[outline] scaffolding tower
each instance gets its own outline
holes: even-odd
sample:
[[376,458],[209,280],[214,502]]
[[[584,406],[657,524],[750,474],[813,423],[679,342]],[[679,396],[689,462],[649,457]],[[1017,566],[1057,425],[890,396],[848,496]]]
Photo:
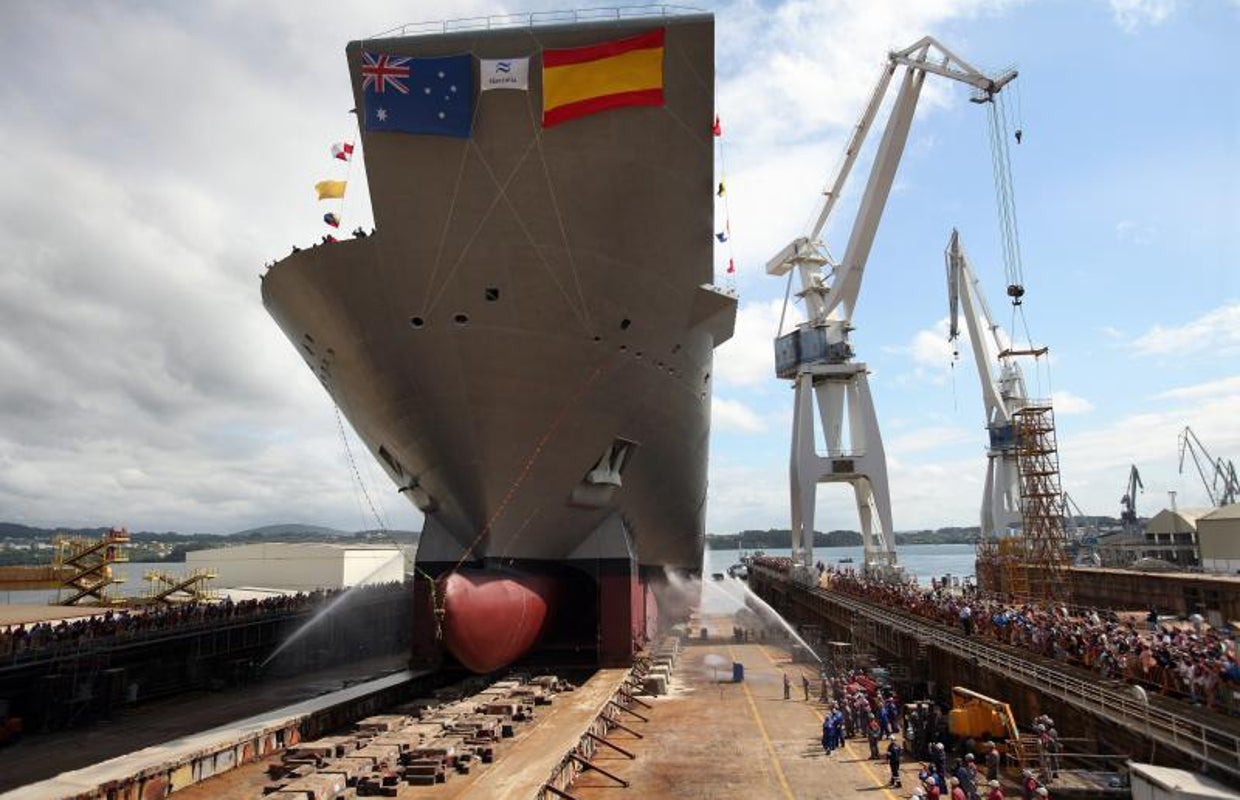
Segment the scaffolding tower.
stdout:
[[1067,574],[1066,534],[1061,510],[1062,502],[1056,434],[1053,410],[1049,401],[1031,401],[1013,414],[1014,422],[1021,503],[1023,553],[1028,596],[1034,600],[1070,602]]
[[[130,535],[126,528],[113,528],[97,539],[57,537],[53,542],[56,548],[54,564],[57,572],[69,570],[69,575],[62,580],[56,603],[60,605],[76,605],[89,598],[94,605],[114,605],[119,601],[110,595],[109,588],[124,582],[126,577],[114,573],[111,565],[128,561],[124,548],[130,541]],[[68,591],[68,595],[63,597],[60,593]]]

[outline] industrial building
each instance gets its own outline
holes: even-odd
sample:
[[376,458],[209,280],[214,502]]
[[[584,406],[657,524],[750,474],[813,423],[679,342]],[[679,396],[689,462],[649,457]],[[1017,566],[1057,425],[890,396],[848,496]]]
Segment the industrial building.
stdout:
[[1180,509],[1164,509],[1149,520],[1145,527],[1145,538],[1140,547],[1142,557],[1159,559],[1181,567],[1197,566],[1200,562],[1198,551],[1198,521],[1211,512],[1209,508],[1184,508]]
[[298,591],[345,588],[357,585],[396,582],[403,581],[405,560],[402,550],[391,545],[339,544],[329,543],[260,543],[188,552],[186,568],[211,570],[217,574],[215,585],[222,588],[256,588]]
[[1215,572],[1235,573],[1240,572],[1240,503],[1234,503],[1214,510],[1203,516],[1197,521],[1197,534],[1202,566],[1205,570]]

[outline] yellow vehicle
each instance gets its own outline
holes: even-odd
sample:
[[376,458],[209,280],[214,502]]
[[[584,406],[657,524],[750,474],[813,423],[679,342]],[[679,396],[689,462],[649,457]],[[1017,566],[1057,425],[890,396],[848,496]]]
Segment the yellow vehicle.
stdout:
[[976,742],[994,741],[1000,752],[1006,755],[1009,767],[1025,768],[1037,764],[1038,748],[1036,735],[1020,733],[1010,706],[1006,703],[962,687],[952,687],[952,708],[948,716],[948,728],[950,733],[959,740],[972,739]]
[[963,687],[952,687],[952,707],[948,719],[949,732],[958,739],[993,740],[1015,740],[1020,737],[1011,709],[1007,703],[991,698]]

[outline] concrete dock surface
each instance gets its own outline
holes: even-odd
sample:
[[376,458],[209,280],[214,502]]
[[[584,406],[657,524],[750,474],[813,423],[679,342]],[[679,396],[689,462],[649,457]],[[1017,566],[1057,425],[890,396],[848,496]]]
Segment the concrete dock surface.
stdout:
[[[731,642],[733,616],[704,618],[697,626],[708,628],[709,639],[686,639],[667,696],[644,698],[653,708],[639,709],[650,722],[634,721],[630,727],[642,734],[641,740],[617,730],[611,740],[636,756],[635,760],[603,747],[594,760],[600,767],[631,783],[628,791],[597,771],[580,776],[570,791],[580,800],[601,800],[619,797],[733,800],[830,800],[834,798],[869,798],[876,800],[906,799],[917,784],[918,762],[908,762],[902,767],[903,789],[887,789],[890,772],[886,761],[870,761],[865,740],[849,740],[844,749],[827,756],[820,744],[824,705],[817,700],[817,665],[793,664],[784,643]],[[744,681],[732,683],[732,663],[743,664]],[[807,702],[803,688],[802,675],[814,682]],[[791,698],[784,700],[783,674],[790,678]]]
[[[887,790],[889,771],[885,761],[870,761],[864,740],[851,740],[843,750],[826,756],[820,744],[823,707],[813,691],[806,702],[800,676],[817,679],[816,665],[792,664],[783,643],[731,643],[731,615],[697,621],[695,631],[707,626],[709,637],[686,640],[666,696],[640,698],[652,707],[634,707],[647,721],[621,715],[620,720],[642,738],[618,729],[608,738],[636,758],[600,745],[594,761],[600,768],[631,783],[627,790],[601,772],[590,770],[579,776],[569,791],[578,800],[614,800],[618,798],[709,798],[723,800],[869,798],[873,800],[906,799],[916,783],[917,762],[904,764],[904,790]],[[470,775],[452,775],[446,783],[423,787],[400,785],[397,797],[430,800],[472,800],[476,798],[534,798],[553,765],[568,752],[618,683],[623,672],[603,669],[575,692],[557,696],[553,705],[542,709],[533,724],[519,726],[515,737],[500,744],[495,764],[477,765]],[[261,796],[268,764],[280,761],[276,756],[209,779],[172,795],[180,800],[251,800]],[[744,666],[744,681],[731,683],[733,662]],[[783,699],[783,673],[791,680],[791,699]]]

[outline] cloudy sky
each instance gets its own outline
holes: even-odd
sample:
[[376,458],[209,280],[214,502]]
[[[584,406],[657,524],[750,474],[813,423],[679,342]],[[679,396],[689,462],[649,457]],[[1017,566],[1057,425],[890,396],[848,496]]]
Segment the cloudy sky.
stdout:
[[[569,5],[444,2],[293,3],[226,0],[152,3],[47,0],[7,4],[0,39],[0,138],[8,149],[0,208],[0,519],[39,525],[126,524],[132,529],[225,532],[276,522],[300,521],[352,530],[375,526],[326,395],[260,305],[262,265],[323,232],[311,184],[333,174],[327,147],[354,134],[344,44],[398,24]],[[1064,485],[1085,512],[1116,515],[1129,464],[1138,464],[1146,483],[1139,510],[1152,514],[1175,489],[1180,506],[1202,505],[1206,495],[1194,474],[1178,474],[1177,433],[1190,424],[1214,455],[1240,460],[1240,92],[1226,60],[1240,13],[1235,1],[801,0],[750,2],[705,3],[717,16],[717,99],[723,126],[733,250],[718,252],[719,269],[734,254],[741,304],[736,337],[719,352],[709,522],[711,532],[788,526],[787,461],[792,392],[773,377],[771,342],[779,322],[784,286],[761,266],[802,229],[878,74],[885,53],[930,32],[983,70],[1020,67],[1006,106],[1024,135],[1011,157],[1027,287],[1024,319],[1035,343],[1050,345],[1054,362],[1026,371],[1031,395],[1055,397]],[[867,362],[890,462],[896,529],[975,523],[985,465],[980,393],[974,365],[947,346],[942,252],[952,226],[958,227],[998,320],[1010,332],[984,113],[959,85],[931,78],[870,261],[855,320],[858,358]],[[348,435],[363,483],[389,527],[420,528],[420,520]],[[846,488],[821,487],[817,528],[857,527]],[[841,252],[866,168],[864,159],[825,239]],[[345,224],[371,224],[362,180],[355,168]]]

